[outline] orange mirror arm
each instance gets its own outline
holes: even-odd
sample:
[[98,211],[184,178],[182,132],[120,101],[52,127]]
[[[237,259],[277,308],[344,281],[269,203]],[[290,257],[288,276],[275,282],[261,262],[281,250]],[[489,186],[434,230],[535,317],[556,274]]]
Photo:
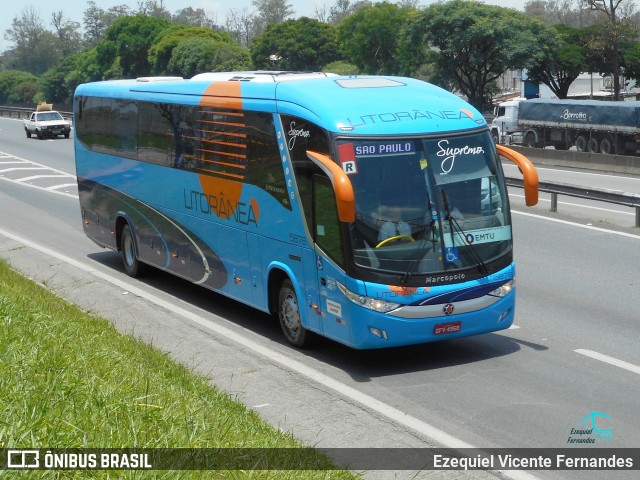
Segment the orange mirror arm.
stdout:
[[499,144],[496,144],[497,151],[502,156],[508,159],[517,165],[523,175],[523,180],[525,196],[525,201],[527,206],[533,206],[538,203],[539,183],[538,173],[530,160],[525,156],[518,152]]
[[331,158],[323,154],[313,151],[307,150],[307,156],[327,174],[331,181],[334,189],[338,212],[339,219],[343,222],[352,223],[355,221],[355,196],[352,184],[349,178],[340,166],[334,162]]

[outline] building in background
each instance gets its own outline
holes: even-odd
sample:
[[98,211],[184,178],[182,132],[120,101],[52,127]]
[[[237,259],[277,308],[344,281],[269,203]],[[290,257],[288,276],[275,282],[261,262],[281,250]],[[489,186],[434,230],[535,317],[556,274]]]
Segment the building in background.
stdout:
[[[523,70],[509,70],[497,81],[500,92],[493,101],[497,103],[518,97],[533,98],[557,98],[545,84],[533,84],[527,81],[526,74]],[[568,98],[582,99],[613,100],[611,77],[598,74],[583,73],[574,81],[569,90]],[[625,100],[638,100],[640,96],[640,88],[634,87],[629,87],[630,82],[623,77],[620,82],[623,87],[622,95]]]

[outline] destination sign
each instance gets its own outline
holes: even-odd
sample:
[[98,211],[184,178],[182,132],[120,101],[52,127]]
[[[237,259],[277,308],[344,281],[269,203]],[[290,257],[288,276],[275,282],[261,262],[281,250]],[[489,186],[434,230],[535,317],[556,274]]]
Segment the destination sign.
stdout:
[[399,141],[399,142],[376,143],[355,145],[355,152],[356,156],[366,156],[395,155],[411,153],[415,153],[415,146],[414,142]]

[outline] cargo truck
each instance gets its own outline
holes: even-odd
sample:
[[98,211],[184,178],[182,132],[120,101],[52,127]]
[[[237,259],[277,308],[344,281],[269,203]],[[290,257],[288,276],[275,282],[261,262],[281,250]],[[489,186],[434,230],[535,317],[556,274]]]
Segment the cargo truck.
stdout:
[[566,150],[574,146],[578,151],[595,153],[635,155],[640,147],[640,102],[635,101],[623,102],[590,100],[522,99],[514,99],[500,104],[495,110],[495,118],[492,122],[491,133],[496,143],[513,144],[521,144],[527,147],[543,148],[552,146],[559,150]]

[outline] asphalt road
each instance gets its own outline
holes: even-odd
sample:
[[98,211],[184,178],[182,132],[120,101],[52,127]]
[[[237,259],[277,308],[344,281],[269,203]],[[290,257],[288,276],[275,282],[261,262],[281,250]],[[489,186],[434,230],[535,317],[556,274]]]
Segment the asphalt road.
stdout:
[[[640,232],[628,227],[626,215],[561,203],[561,213],[551,215],[543,205],[533,210],[521,206],[520,192],[512,191],[518,299],[515,327],[505,332],[434,344],[381,351],[355,351],[322,339],[310,350],[298,351],[285,344],[277,324],[266,315],[161,273],[136,282],[123,274],[118,255],[100,249],[82,234],[78,204],[68,178],[73,176],[73,142],[62,138],[42,141],[26,138],[18,121],[0,120],[0,254],[33,278],[40,279],[60,294],[112,320],[122,330],[143,337],[204,374],[280,428],[293,433],[308,444],[324,447],[378,446],[411,447],[442,445],[449,446],[565,448],[572,428],[593,411],[608,415],[598,426],[612,430],[611,440],[597,440],[596,448],[640,447],[640,350],[636,345],[640,334]],[[540,176],[565,183],[608,182],[616,189],[639,192],[637,177],[587,176],[574,171],[545,169]],[[529,474],[546,479],[638,478],[635,472],[536,471]],[[477,472],[467,477],[460,472],[423,472],[425,478],[482,478]],[[407,472],[395,472],[388,478],[411,478]],[[513,478],[532,478],[519,472],[501,474]],[[373,472],[371,478],[383,477],[383,472]]]

